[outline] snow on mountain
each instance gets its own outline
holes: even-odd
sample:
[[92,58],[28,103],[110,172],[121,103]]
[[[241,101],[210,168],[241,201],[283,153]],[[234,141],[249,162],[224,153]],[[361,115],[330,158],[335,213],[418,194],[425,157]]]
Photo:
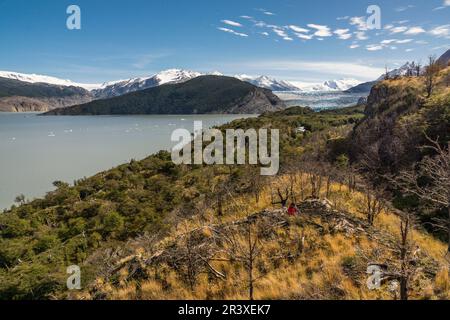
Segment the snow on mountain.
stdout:
[[234,76],[239,80],[248,82],[256,86],[268,89],[274,91],[298,91],[299,89],[298,87],[286,81],[278,80],[264,76],[254,77],[247,75],[243,74]]
[[315,92],[324,91],[322,92],[331,91],[345,91],[361,83],[362,82],[355,79],[341,79],[339,80],[332,80],[326,81],[322,83],[295,83],[300,90],[306,92]]
[[[401,67],[388,72],[389,79],[390,78],[394,78],[404,76],[406,76],[410,70],[415,70],[416,67],[411,63],[409,61],[402,66]],[[381,77],[376,80],[379,81],[385,80],[386,76],[384,73]],[[422,66],[421,71],[425,70],[424,69]]]
[[167,84],[182,83],[202,75],[203,74],[197,72],[177,69],[169,69],[156,74],[150,77],[139,78],[135,78],[124,80],[111,82],[103,84],[100,89],[93,90],[94,95],[98,98],[108,98],[117,96],[162,85]]
[[[32,74],[26,74],[4,71],[0,71],[0,77],[7,78],[30,83],[45,83],[55,85],[80,87],[85,89],[91,91],[94,96],[99,99],[109,98],[166,84],[181,83],[203,75],[213,75],[222,76],[223,74],[217,71],[205,74],[192,71],[177,69],[169,69],[148,77],[133,78],[108,82],[101,84],[84,84],[49,76]],[[248,82],[256,86],[268,89],[277,92],[302,91],[306,92],[329,91],[344,91],[359,84],[359,81],[352,79],[346,79],[326,81],[323,83],[293,83],[264,76],[252,76],[243,74],[234,76],[237,79]]]
[[79,87],[83,88],[87,90],[92,90],[100,87],[100,84],[84,84],[72,82],[71,80],[67,80],[61,79],[54,77],[42,75],[32,74],[26,74],[7,71],[0,71],[0,77],[20,81],[30,83],[45,83],[54,85],[65,86],[70,86]]

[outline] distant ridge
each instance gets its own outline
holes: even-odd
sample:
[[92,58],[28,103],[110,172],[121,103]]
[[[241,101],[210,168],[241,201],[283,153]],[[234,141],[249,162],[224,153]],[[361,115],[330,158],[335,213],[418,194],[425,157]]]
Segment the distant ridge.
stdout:
[[106,115],[111,114],[115,115],[136,114],[209,114],[213,113],[236,114],[254,114],[280,110],[284,108],[283,102],[269,90],[258,87],[231,77],[217,76],[200,76],[183,83],[173,84],[168,84],[131,93],[110,99],[98,100],[82,105],[54,110],[44,115]]
[[450,62],[450,49],[444,53],[444,54],[436,61],[440,64],[444,66],[448,66]]

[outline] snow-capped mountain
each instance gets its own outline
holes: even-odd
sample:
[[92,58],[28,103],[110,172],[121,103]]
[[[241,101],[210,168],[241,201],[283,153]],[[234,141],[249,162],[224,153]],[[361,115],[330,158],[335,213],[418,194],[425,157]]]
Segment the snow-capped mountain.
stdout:
[[[203,73],[192,71],[177,69],[169,69],[148,77],[133,78],[108,82],[101,84],[85,84],[43,75],[16,73],[17,72],[0,71],[0,77],[31,83],[44,83],[53,85],[78,87],[89,90],[94,99],[102,99],[114,97],[137,91],[159,86],[166,84],[181,83],[203,75],[213,75],[222,76],[223,74],[217,71],[210,73]],[[344,91],[359,84],[359,81],[352,79],[330,80],[323,83],[293,83],[264,76],[251,76],[243,74],[234,76],[235,78],[252,84],[256,86],[268,89],[277,92],[283,92],[298,91],[307,92],[330,91]]]
[[30,83],[43,83],[61,86],[68,86],[79,87],[83,88],[87,90],[93,90],[102,86],[99,84],[87,84],[77,83],[70,80],[61,79],[54,77],[42,75],[32,74],[26,74],[14,72],[6,71],[0,71],[0,77],[20,81]]
[[96,97],[101,99],[113,97],[158,86],[165,84],[182,83],[202,75],[203,74],[197,72],[177,69],[169,69],[156,74],[150,77],[139,78],[135,78],[105,83],[98,89],[93,90],[92,92]]
[[[389,79],[390,78],[394,78],[404,76],[406,76],[410,70],[415,70],[416,67],[411,63],[409,61],[402,66],[401,67],[388,72]],[[386,76],[384,73],[381,77],[376,80],[379,81],[385,80]],[[424,70],[423,66],[422,68],[421,66],[421,72]]]
[[324,91],[322,92],[331,91],[345,91],[361,83],[362,82],[355,79],[341,79],[339,80],[332,80],[326,81],[322,83],[296,83],[300,90],[306,92],[315,92]]
[[299,89],[298,87],[286,81],[278,80],[265,76],[253,77],[245,74],[243,75],[237,75],[234,77],[242,81],[248,82],[256,86],[260,87],[274,91],[280,91],[278,92],[287,91],[298,91]]

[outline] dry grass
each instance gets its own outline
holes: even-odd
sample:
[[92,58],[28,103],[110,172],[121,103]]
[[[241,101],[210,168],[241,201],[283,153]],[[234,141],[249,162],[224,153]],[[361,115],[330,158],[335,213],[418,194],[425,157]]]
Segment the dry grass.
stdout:
[[[316,229],[297,223],[292,223],[289,230],[278,230],[279,236],[285,240],[295,242],[300,234],[306,235],[304,253],[295,261],[282,261],[275,263],[265,256],[258,263],[270,270],[255,283],[255,299],[392,299],[392,295],[386,288],[376,291],[369,291],[366,286],[367,276],[365,272],[366,263],[361,257],[361,253],[369,255],[374,249],[382,250],[379,244],[362,235],[356,237],[338,233],[321,235]],[[161,266],[159,273],[164,275],[161,279],[151,278],[143,282],[139,288],[135,283],[123,284],[117,289],[107,289],[113,299],[137,299],[160,300],[185,299],[248,299],[247,273],[242,264],[222,261],[213,263],[214,268],[227,275],[225,280],[210,279],[206,274],[200,276],[196,283],[194,290],[190,290],[176,272],[165,266]],[[412,292],[412,298],[449,299],[449,286],[448,262],[443,258],[447,246],[420,230],[413,230],[413,241],[430,257],[439,263],[440,270],[433,281],[424,281],[417,292]],[[221,223],[240,219],[249,214],[273,207],[270,187],[266,187],[261,193],[260,200],[257,204],[254,198],[242,197],[234,198],[226,204],[224,209],[227,214],[220,218],[215,217],[213,212],[205,212],[210,220],[216,223]],[[363,195],[359,193],[350,193],[346,186],[332,184],[330,197],[336,208],[358,217],[365,218],[360,212]],[[400,221],[397,216],[389,212],[383,212],[375,222],[375,227],[394,235],[398,234]],[[172,229],[171,236],[163,242],[171,241],[178,235],[202,226],[205,218],[195,217]],[[276,179],[272,185],[286,185],[290,181],[288,176],[283,176]],[[280,245],[276,241],[264,243],[266,251],[274,250]],[[296,176],[297,183],[302,179],[306,179],[306,175],[300,174]],[[304,193],[308,195],[308,188]],[[386,257],[390,254],[386,252]]]

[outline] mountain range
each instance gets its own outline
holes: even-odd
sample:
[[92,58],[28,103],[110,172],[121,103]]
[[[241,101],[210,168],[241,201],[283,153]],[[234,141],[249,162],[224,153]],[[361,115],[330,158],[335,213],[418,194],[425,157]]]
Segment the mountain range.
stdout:
[[[17,72],[0,71],[0,111],[20,112],[25,111],[45,111],[82,104],[95,100],[113,98],[131,93],[156,87],[166,84],[176,84],[183,83],[198,77],[210,75],[221,76],[219,72],[208,74],[192,71],[177,69],[169,69],[148,77],[133,78],[98,84],[85,84],[43,75],[16,73]],[[354,79],[348,79],[332,80],[321,83],[293,83],[264,76],[235,75],[234,78],[247,82],[255,86],[277,92],[325,92],[342,91],[367,95],[373,86],[384,78],[384,75],[374,81],[363,83]],[[407,63],[399,68],[389,72],[389,76],[393,78],[405,75],[411,65]],[[437,60],[440,64],[447,65],[450,61],[450,49]]]
[[[17,112],[31,111],[44,112],[59,108],[83,104],[95,100],[113,98],[131,93],[156,87],[166,84],[176,84],[185,82],[204,75],[212,75],[221,76],[222,74],[218,72],[203,74],[199,72],[177,69],[169,69],[148,77],[133,78],[97,84],[85,84],[43,75],[18,73],[5,71],[0,71],[0,111]],[[295,92],[338,91],[345,90],[359,83],[357,80],[349,79],[327,81],[323,83],[308,83],[297,86],[287,81],[279,80],[265,76],[236,75],[235,78],[261,88],[276,92],[297,91]]]
[[248,114],[270,112],[285,109],[284,103],[275,95],[271,91],[231,77],[209,75],[196,77],[186,82],[174,83],[169,83],[151,88],[129,93],[114,98],[96,100],[85,104],[50,111],[44,115],[104,115],[143,114]]

